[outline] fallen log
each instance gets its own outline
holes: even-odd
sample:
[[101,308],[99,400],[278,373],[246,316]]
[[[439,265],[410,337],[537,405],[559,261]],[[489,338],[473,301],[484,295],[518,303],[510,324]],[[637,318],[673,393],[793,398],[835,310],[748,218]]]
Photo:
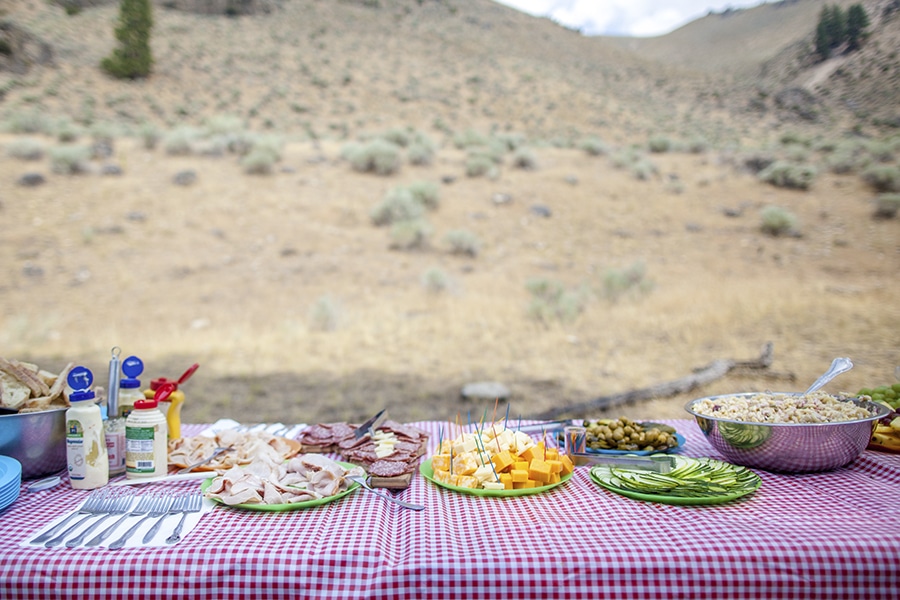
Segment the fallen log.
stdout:
[[[695,369],[692,374],[672,381],[656,384],[646,388],[631,390],[607,396],[602,396],[583,403],[557,407],[545,411],[535,416],[535,419],[548,420],[557,419],[565,415],[589,413],[639,401],[674,396],[687,392],[721,378],[735,370],[767,371],[771,365],[773,357],[773,343],[768,341],[758,358],[746,361],[739,361],[731,359],[718,359],[703,367]],[[790,373],[769,374],[781,379],[794,380],[794,375]]]

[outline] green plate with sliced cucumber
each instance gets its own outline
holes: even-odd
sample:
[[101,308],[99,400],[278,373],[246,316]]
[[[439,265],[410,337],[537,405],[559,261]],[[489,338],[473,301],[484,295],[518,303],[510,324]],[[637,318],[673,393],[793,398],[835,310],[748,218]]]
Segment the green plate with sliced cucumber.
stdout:
[[709,458],[695,458],[673,455],[674,466],[669,473],[664,474],[643,470],[606,466],[593,466],[590,471],[590,477],[598,485],[612,492],[637,500],[675,505],[708,505],[725,503],[752,494],[761,486],[761,479],[756,473],[744,467]]

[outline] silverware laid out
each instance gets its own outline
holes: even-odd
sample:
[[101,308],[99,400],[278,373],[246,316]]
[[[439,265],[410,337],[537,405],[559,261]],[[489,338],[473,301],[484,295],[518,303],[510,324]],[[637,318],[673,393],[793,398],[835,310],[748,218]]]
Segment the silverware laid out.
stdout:
[[[180,517],[172,533],[165,541],[170,544],[178,542],[188,514],[199,512],[202,508],[202,495],[199,490],[156,492],[137,494],[130,488],[102,488],[91,493],[81,507],[50,529],[30,540],[30,544],[41,544],[48,548],[64,545],[68,548],[83,547],[98,547],[130,519],[135,521],[127,531],[109,545],[110,549],[122,548],[146,520],[157,519],[143,536],[142,543],[146,545],[152,542],[168,517]],[[91,537],[103,524],[107,526]]]

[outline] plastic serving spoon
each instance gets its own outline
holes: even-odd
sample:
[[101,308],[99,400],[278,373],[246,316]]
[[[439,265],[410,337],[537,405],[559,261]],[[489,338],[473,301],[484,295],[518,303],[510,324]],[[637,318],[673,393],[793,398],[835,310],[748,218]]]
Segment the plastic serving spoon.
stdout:
[[829,369],[824,373],[806,390],[805,395],[807,395],[819,389],[825,385],[838,375],[850,370],[853,366],[853,364],[849,358],[835,358],[832,363]]

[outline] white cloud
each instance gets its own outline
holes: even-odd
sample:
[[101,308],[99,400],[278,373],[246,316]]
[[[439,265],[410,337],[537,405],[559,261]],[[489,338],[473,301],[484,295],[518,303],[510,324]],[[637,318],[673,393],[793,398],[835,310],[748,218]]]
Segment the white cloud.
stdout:
[[587,35],[653,36],[666,34],[691,21],[704,16],[711,10],[720,12],[728,8],[745,8],[761,4],[765,0],[494,0],[533,15],[548,17],[565,26],[578,29]]

